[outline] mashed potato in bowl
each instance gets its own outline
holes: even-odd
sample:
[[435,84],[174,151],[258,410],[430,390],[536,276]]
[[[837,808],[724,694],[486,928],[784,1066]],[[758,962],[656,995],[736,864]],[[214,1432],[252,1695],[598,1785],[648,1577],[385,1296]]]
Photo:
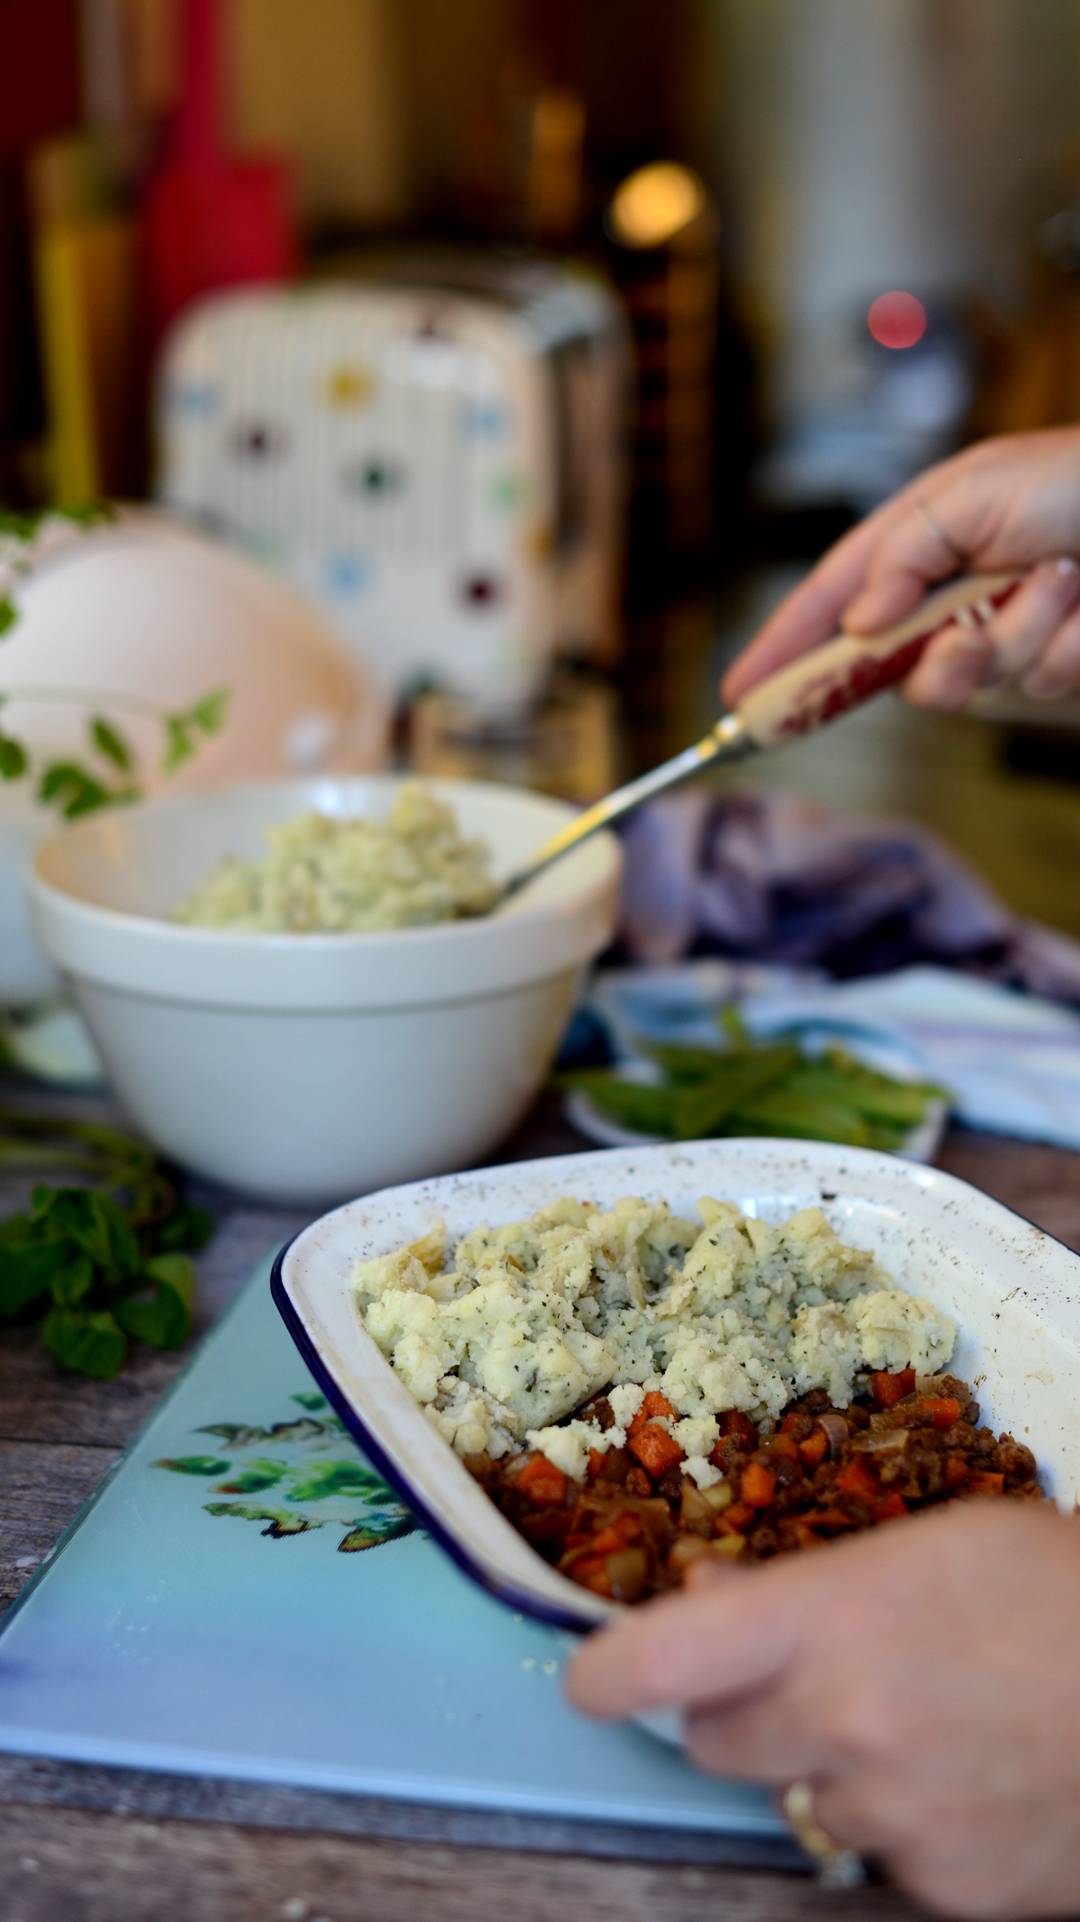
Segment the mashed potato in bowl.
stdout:
[[497,895],[485,843],[461,836],[454,812],[419,782],[406,782],[398,790],[389,817],[338,819],[311,810],[285,823],[266,827],[267,854],[249,862],[227,857],[171,912],[174,922],[244,932],[369,932],[425,925],[486,913]]

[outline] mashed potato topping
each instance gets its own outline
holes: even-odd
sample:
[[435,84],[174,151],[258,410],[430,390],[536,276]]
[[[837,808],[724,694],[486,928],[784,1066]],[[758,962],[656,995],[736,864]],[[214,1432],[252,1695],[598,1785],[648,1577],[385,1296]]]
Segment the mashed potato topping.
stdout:
[[268,852],[260,859],[243,862],[229,856],[172,912],[172,920],[199,926],[262,932],[363,932],[434,923],[487,911],[497,896],[483,842],[461,838],[453,812],[417,781],[400,786],[388,819],[335,819],[312,811],[266,830]]
[[[684,1453],[683,1471],[705,1488],[720,1477],[707,1458],[718,1436],[717,1413],[738,1409],[756,1421],[777,1416],[792,1396],[823,1387],[835,1405],[848,1403],[858,1371],[911,1366],[928,1375],[948,1362],[955,1325],[931,1303],[895,1287],[871,1254],[842,1243],[819,1208],[803,1209],[777,1228],[743,1215],[733,1204],[707,1198],[698,1203],[700,1222],[678,1219],[666,1204],[625,1197],[606,1212],[585,1201],[565,1197],[516,1224],[476,1230],[460,1239],[447,1266],[444,1227],[389,1255],[354,1264],[354,1282],[363,1323],[438,1431],[463,1455],[486,1451],[495,1459],[530,1445],[579,1480],[591,1449],[619,1448],[647,1390],[660,1390],[678,1414],[668,1425]],[[616,1426],[563,1419],[600,1389],[607,1389]]]

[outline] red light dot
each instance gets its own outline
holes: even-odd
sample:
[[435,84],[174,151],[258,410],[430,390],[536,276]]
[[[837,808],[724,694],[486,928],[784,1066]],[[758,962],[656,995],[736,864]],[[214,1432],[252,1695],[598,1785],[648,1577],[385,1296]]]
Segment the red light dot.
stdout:
[[870,334],[880,344],[892,350],[906,349],[916,344],[927,331],[927,315],[924,306],[914,295],[901,291],[890,291],[880,295],[870,305],[867,315],[867,324]]

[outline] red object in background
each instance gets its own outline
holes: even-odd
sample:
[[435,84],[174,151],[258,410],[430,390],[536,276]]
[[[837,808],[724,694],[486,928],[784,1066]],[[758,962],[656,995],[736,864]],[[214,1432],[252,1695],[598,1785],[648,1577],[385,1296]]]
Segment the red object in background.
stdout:
[[220,43],[218,0],[184,0],[184,46],[181,102],[173,124],[168,159],[147,187],[143,208],[143,240],[150,328],[155,341],[176,313],[194,297],[215,289],[244,283],[282,281],[296,271],[297,249],[286,164],[280,159],[232,160],[220,146],[218,110]]
[[878,296],[870,305],[867,315],[867,325],[872,337],[880,344],[895,351],[915,346],[926,332],[928,322],[925,307],[914,295],[901,291],[891,291]]

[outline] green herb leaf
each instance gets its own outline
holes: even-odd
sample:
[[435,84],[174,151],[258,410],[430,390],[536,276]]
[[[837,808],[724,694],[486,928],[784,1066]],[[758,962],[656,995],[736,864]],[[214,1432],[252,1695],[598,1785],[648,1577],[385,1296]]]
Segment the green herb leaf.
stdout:
[[26,771],[28,766],[28,758],[24,749],[19,742],[10,736],[0,733],[0,778],[7,780],[19,779]]
[[190,722],[207,736],[213,736],[222,730],[226,722],[230,700],[230,690],[222,688],[212,691],[195,702],[189,711]]
[[[47,1294],[53,1277],[60,1263],[57,1246],[25,1236],[18,1239],[5,1237],[0,1242],[0,1318],[6,1319],[19,1315],[33,1302]],[[27,1224],[29,1217],[18,1218]]]
[[39,797],[45,804],[57,802],[65,818],[71,820],[109,804],[115,797],[91,774],[77,763],[72,761],[53,762],[44,770],[39,783]]
[[208,737],[220,732],[226,721],[230,697],[228,689],[217,689],[201,697],[188,708],[164,716],[165,746],[162,764],[164,772],[172,772],[196,754],[195,734],[201,734]]
[[[147,1281],[153,1284],[149,1289],[138,1288],[114,1301],[113,1311],[120,1326],[134,1338],[161,1349],[176,1347],[188,1337],[191,1325],[191,1303],[194,1291],[194,1272],[186,1257],[174,1254],[157,1257],[147,1265]],[[166,1275],[153,1275],[152,1270],[173,1263]]]
[[122,772],[129,772],[135,764],[135,757],[129,744],[112,723],[100,716],[90,718],[89,727],[92,741],[98,752]]
[[172,1252],[195,1253],[206,1246],[213,1231],[213,1218],[207,1210],[180,1205],[153,1233],[157,1248],[162,1253]]
[[162,1285],[169,1287],[177,1294],[189,1315],[193,1310],[196,1281],[195,1267],[186,1254],[178,1252],[166,1252],[154,1256],[146,1262],[146,1272]]
[[54,1307],[43,1321],[41,1333],[45,1346],[63,1368],[99,1379],[111,1379],[118,1373],[126,1358],[127,1342],[113,1315],[106,1310],[88,1311],[66,1307]]
[[49,1285],[52,1299],[58,1307],[75,1308],[89,1295],[94,1283],[94,1264],[85,1256],[77,1256],[68,1265],[59,1267],[54,1272]]
[[139,1247],[130,1223],[121,1208],[106,1195],[83,1188],[52,1188],[40,1186],[33,1191],[32,1202],[35,1220],[54,1235],[68,1237],[97,1266],[122,1276],[136,1271],[140,1265]]
[[5,595],[0,598],[0,637],[9,632],[17,623],[19,617],[17,608],[9,595]]
[[188,760],[194,757],[195,749],[187,720],[182,716],[167,716],[164,723],[166,741],[162,764],[163,772],[172,773]]

